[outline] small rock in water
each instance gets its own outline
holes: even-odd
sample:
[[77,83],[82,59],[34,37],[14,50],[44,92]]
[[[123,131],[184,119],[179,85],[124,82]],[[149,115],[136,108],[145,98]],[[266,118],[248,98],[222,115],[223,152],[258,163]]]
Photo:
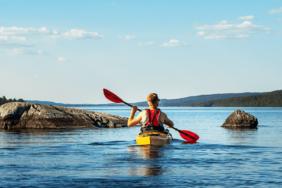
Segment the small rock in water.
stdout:
[[229,116],[221,127],[232,128],[256,128],[258,124],[258,122],[257,118],[250,114],[240,110],[236,110],[230,115]]

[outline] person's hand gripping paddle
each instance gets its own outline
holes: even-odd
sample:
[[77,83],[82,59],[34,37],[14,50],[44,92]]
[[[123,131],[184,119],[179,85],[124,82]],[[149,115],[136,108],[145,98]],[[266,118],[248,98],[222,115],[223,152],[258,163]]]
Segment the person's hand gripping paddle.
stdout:
[[[200,137],[196,134],[190,131],[186,130],[180,130],[176,128],[172,127],[171,128],[179,132],[181,137],[185,140],[189,142],[196,142],[199,138]],[[119,97],[117,95],[106,89],[103,89],[104,94],[107,99],[115,103],[123,103],[131,107],[133,106],[129,104],[124,101]],[[141,111],[139,108],[138,111]]]

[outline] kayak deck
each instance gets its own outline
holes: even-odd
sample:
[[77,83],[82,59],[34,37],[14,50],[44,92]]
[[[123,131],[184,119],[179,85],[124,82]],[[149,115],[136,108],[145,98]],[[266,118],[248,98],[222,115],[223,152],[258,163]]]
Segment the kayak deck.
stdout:
[[150,145],[161,146],[166,144],[170,144],[171,136],[170,136],[167,134],[160,132],[155,131],[151,131],[149,132],[143,133],[138,135],[136,138],[136,144],[139,145]]

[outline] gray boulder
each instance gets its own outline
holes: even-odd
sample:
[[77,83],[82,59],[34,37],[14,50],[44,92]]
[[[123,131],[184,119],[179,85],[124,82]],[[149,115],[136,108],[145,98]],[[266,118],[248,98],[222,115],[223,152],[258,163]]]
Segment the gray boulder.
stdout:
[[256,128],[258,124],[258,122],[257,118],[250,114],[240,110],[236,110],[230,115],[229,116],[221,127],[232,128]]
[[128,118],[105,113],[96,112],[66,107],[47,105],[38,104],[21,102],[11,102],[0,106],[0,129],[46,129],[69,128],[92,127],[106,127],[104,128],[112,127],[110,128],[119,127],[127,127]]

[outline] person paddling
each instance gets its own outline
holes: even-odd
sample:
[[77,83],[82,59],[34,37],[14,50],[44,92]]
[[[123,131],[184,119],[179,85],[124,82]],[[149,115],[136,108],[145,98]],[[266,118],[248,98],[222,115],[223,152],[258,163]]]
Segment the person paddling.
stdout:
[[135,119],[134,116],[137,110],[137,106],[132,106],[132,110],[130,116],[128,120],[128,127],[132,127],[139,123],[142,119],[142,126],[141,131],[144,132],[152,130],[161,131],[159,132],[164,132],[164,129],[163,124],[167,124],[167,127],[172,127],[174,126],[173,122],[169,119],[168,118],[166,114],[164,113],[159,109],[158,108],[160,99],[159,99],[157,94],[153,93],[152,93],[148,95],[147,100],[147,101],[149,105],[149,109],[144,110],[140,112],[138,116]]

